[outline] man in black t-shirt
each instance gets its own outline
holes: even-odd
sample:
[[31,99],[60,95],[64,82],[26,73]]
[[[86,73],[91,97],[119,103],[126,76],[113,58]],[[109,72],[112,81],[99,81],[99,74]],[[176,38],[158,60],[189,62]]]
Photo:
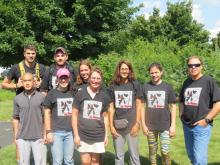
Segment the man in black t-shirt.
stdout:
[[65,68],[69,70],[70,74],[70,86],[74,86],[73,85],[76,79],[76,75],[75,71],[71,65],[67,62],[68,58],[68,54],[66,50],[62,47],[58,47],[55,51],[54,56],[55,63],[51,65],[45,74],[45,76],[44,76],[41,88],[41,91],[46,92],[50,91],[49,90],[57,88],[58,83],[56,74],[59,68]]
[[[24,74],[26,72],[32,73],[34,75],[36,83],[36,87],[39,88],[41,84],[42,80],[43,77],[46,69],[45,70],[45,66],[36,62],[36,49],[34,45],[28,45],[24,47],[24,60],[19,63],[12,66],[2,83],[2,87],[6,89],[15,89],[16,91],[16,95],[22,92],[24,89],[23,87],[21,78]],[[14,79],[14,83],[12,82]]]
[[207,154],[208,146],[210,138],[213,119],[218,113],[220,110],[220,91],[215,81],[210,77],[202,74],[202,68],[203,68],[201,59],[197,56],[191,56],[187,61],[189,77],[184,83],[180,93],[180,117],[183,123],[183,127],[186,147],[188,156],[191,161],[192,165],[207,165]]

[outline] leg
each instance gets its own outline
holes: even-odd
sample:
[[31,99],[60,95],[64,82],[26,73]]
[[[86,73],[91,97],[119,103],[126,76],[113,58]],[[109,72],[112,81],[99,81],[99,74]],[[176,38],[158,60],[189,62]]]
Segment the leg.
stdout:
[[125,137],[124,138],[121,134],[119,137],[113,139],[114,146],[115,152],[115,165],[124,165],[124,151]]
[[54,140],[52,144],[51,145],[51,150],[53,161],[53,165],[61,165],[63,162],[63,136],[62,132],[54,132],[53,135]]
[[207,165],[207,156],[208,146],[211,134],[211,128],[212,128],[209,124],[207,127],[203,127],[198,125],[194,129],[193,127],[194,138],[193,136],[194,143],[193,147],[194,159],[193,164],[196,165]]
[[73,155],[74,151],[74,147],[73,136],[72,131],[68,132],[67,133],[66,131],[64,140],[63,144],[64,158],[64,164],[67,165],[72,165],[74,164]]
[[193,135],[192,128],[189,127],[183,124],[184,137],[185,143],[186,148],[188,156],[192,164],[193,160],[193,156],[194,157],[193,153],[193,149],[194,141],[191,139],[193,139]]
[[81,160],[81,164],[84,165],[91,165],[91,155],[88,153],[80,153]]
[[46,165],[46,151],[47,153],[46,145],[44,145],[43,140],[44,139],[37,139],[39,140],[35,140],[31,142],[31,145],[34,158],[35,165]]
[[96,153],[90,153],[91,157],[91,165],[100,165],[100,154]]
[[157,153],[158,141],[157,143],[158,137],[158,132],[156,131],[149,131],[148,136],[147,134],[148,141],[149,151],[149,155],[150,161],[152,165],[156,165],[157,163]]
[[18,139],[17,142],[18,150],[20,158],[19,161],[19,165],[30,165],[30,160],[31,146],[29,140]]
[[165,165],[171,165],[171,161],[169,153],[170,149],[170,140],[169,131],[165,130],[165,131],[159,133],[160,143],[161,148],[162,160],[162,164]]
[[138,137],[136,136],[137,137],[132,137],[129,132],[126,136],[126,139],[128,143],[128,148],[130,159],[132,165],[140,165],[140,162],[138,148]]

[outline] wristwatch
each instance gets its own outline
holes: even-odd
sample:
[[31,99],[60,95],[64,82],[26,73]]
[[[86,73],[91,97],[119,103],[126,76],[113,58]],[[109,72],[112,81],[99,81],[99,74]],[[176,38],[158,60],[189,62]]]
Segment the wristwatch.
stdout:
[[210,124],[211,122],[211,120],[207,118],[204,119],[207,124]]

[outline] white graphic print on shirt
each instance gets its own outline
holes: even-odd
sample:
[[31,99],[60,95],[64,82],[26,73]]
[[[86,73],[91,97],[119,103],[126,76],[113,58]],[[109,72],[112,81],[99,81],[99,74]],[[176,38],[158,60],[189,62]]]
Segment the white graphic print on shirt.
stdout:
[[201,93],[202,88],[187,88],[185,91],[184,95],[185,101],[185,105],[194,106],[198,106],[199,102],[199,98]]
[[90,100],[86,100],[84,101],[83,114],[83,118],[90,119],[100,120],[101,119],[100,115],[101,117],[102,102]]
[[115,91],[115,104],[116,108],[132,108],[132,91]]
[[57,112],[58,114],[56,115],[61,116],[68,116],[72,115],[72,108],[73,98],[58,98],[57,101]]
[[51,81],[52,85],[52,88],[55,89],[57,88],[58,84],[57,77],[56,76],[52,76],[52,83]]
[[151,108],[165,108],[165,91],[148,91],[147,95],[148,107]]

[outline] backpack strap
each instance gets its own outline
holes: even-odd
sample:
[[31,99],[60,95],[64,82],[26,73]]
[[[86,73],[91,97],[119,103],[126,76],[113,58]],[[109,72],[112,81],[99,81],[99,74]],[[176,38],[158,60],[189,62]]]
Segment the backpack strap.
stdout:
[[19,68],[20,72],[22,78],[25,73],[24,64],[23,66],[23,61],[22,61],[18,64],[19,66]]
[[40,80],[40,64],[38,63],[36,63],[35,68],[35,72],[37,80]]

